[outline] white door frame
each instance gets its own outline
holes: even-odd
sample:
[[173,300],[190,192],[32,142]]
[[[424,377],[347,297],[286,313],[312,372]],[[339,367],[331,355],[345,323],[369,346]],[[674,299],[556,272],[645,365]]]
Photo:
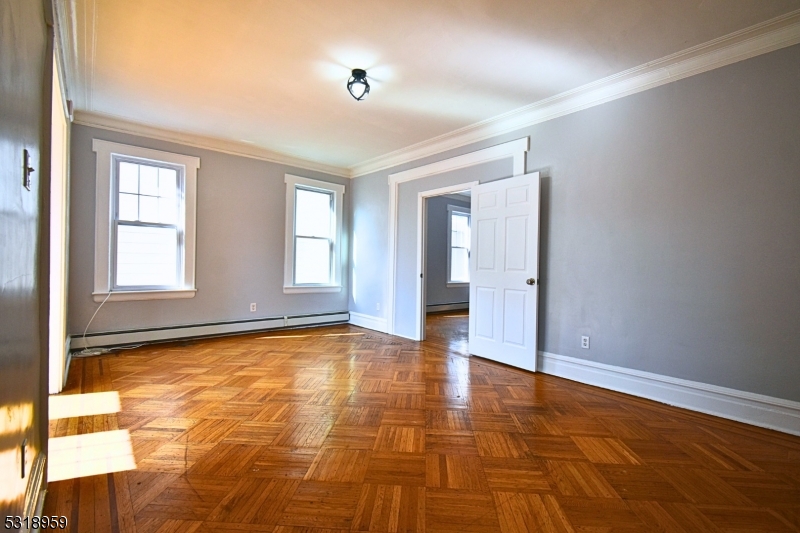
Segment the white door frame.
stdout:
[[426,199],[432,197],[458,193],[479,184],[478,180],[465,183],[426,191],[418,192],[417,215],[417,272],[421,274],[417,277],[416,294],[416,311],[415,340],[425,340],[426,293],[427,277],[426,245],[427,241],[427,218]]
[[63,79],[63,72],[60,49],[56,49],[53,58],[53,80],[51,122],[51,175],[46,179],[50,189],[49,244],[50,253],[49,264],[48,358],[49,364],[48,389],[49,394],[58,394],[66,384],[70,342],[66,329],[67,309],[69,242],[69,214],[70,120]]
[[388,250],[389,254],[388,264],[389,268],[386,296],[387,333],[395,335],[395,306],[397,267],[397,231],[399,220],[398,202],[399,198],[399,185],[402,183],[488,162],[510,158],[513,160],[513,171],[512,176],[518,176],[526,173],[526,155],[530,146],[530,137],[524,137],[518,139],[458,156],[450,158],[389,175],[388,179],[390,190]]

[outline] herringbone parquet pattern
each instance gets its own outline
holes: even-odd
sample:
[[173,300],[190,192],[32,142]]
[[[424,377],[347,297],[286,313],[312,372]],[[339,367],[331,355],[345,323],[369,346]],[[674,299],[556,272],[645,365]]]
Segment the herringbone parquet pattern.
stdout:
[[429,340],[419,344],[346,325],[148,347],[112,356],[73,360],[66,394],[117,390],[123,407],[117,414],[65,419],[51,423],[52,437],[126,428],[131,434],[137,470],[50,483],[45,514],[69,516],[71,532],[241,532],[312,533],[353,531],[398,532],[556,531],[560,532],[661,531],[800,531],[800,439],[674,408],[540,374],[535,375],[466,356],[466,316],[429,316]]

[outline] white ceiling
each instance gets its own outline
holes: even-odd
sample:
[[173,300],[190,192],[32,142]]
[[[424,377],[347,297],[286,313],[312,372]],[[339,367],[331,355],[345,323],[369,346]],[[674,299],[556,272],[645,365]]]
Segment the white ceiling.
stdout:
[[[515,109],[753,25],[800,8],[800,0],[444,0],[388,0],[368,2],[353,0],[168,0],[77,0],[72,11],[71,47],[74,51],[70,93],[78,110],[117,117],[141,124],[241,143],[312,161],[345,168]],[[352,68],[366,68],[373,89],[365,101],[355,102],[344,87]]]

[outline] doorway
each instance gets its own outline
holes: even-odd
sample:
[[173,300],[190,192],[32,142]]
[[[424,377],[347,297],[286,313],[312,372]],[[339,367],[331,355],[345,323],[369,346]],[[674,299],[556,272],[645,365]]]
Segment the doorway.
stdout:
[[478,183],[469,183],[420,192],[418,211],[418,267],[420,275],[417,290],[417,313],[418,339],[426,339],[427,314],[432,313],[468,317],[469,299],[469,279],[471,196],[471,187]]

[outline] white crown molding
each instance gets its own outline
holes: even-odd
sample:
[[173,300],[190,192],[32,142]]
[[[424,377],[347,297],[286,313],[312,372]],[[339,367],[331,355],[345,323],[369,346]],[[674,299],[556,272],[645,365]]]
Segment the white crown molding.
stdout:
[[64,0],[54,0],[53,5],[55,24],[55,43],[56,59],[60,66],[61,86],[65,100],[71,100],[75,105],[77,98],[76,94],[80,85],[77,75],[78,68],[77,49],[77,23],[74,3]]
[[567,379],[652,400],[670,405],[795,435],[800,435],[800,402],[793,401],[692,381],[574,358],[546,352],[539,352],[539,371]]
[[82,125],[151,138],[209,150],[281,164],[302,169],[320,172],[341,177],[350,177],[349,171],[345,168],[312,161],[276,152],[248,144],[185,132],[181,132],[133,122],[121,118],[108,115],[84,111],[75,111],[73,122]]
[[790,13],[630,69],[523,107],[357,164],[349,168],[353,178],[396,166],[511,132],[614,100],[776,50],[800,43],[800,9]]

